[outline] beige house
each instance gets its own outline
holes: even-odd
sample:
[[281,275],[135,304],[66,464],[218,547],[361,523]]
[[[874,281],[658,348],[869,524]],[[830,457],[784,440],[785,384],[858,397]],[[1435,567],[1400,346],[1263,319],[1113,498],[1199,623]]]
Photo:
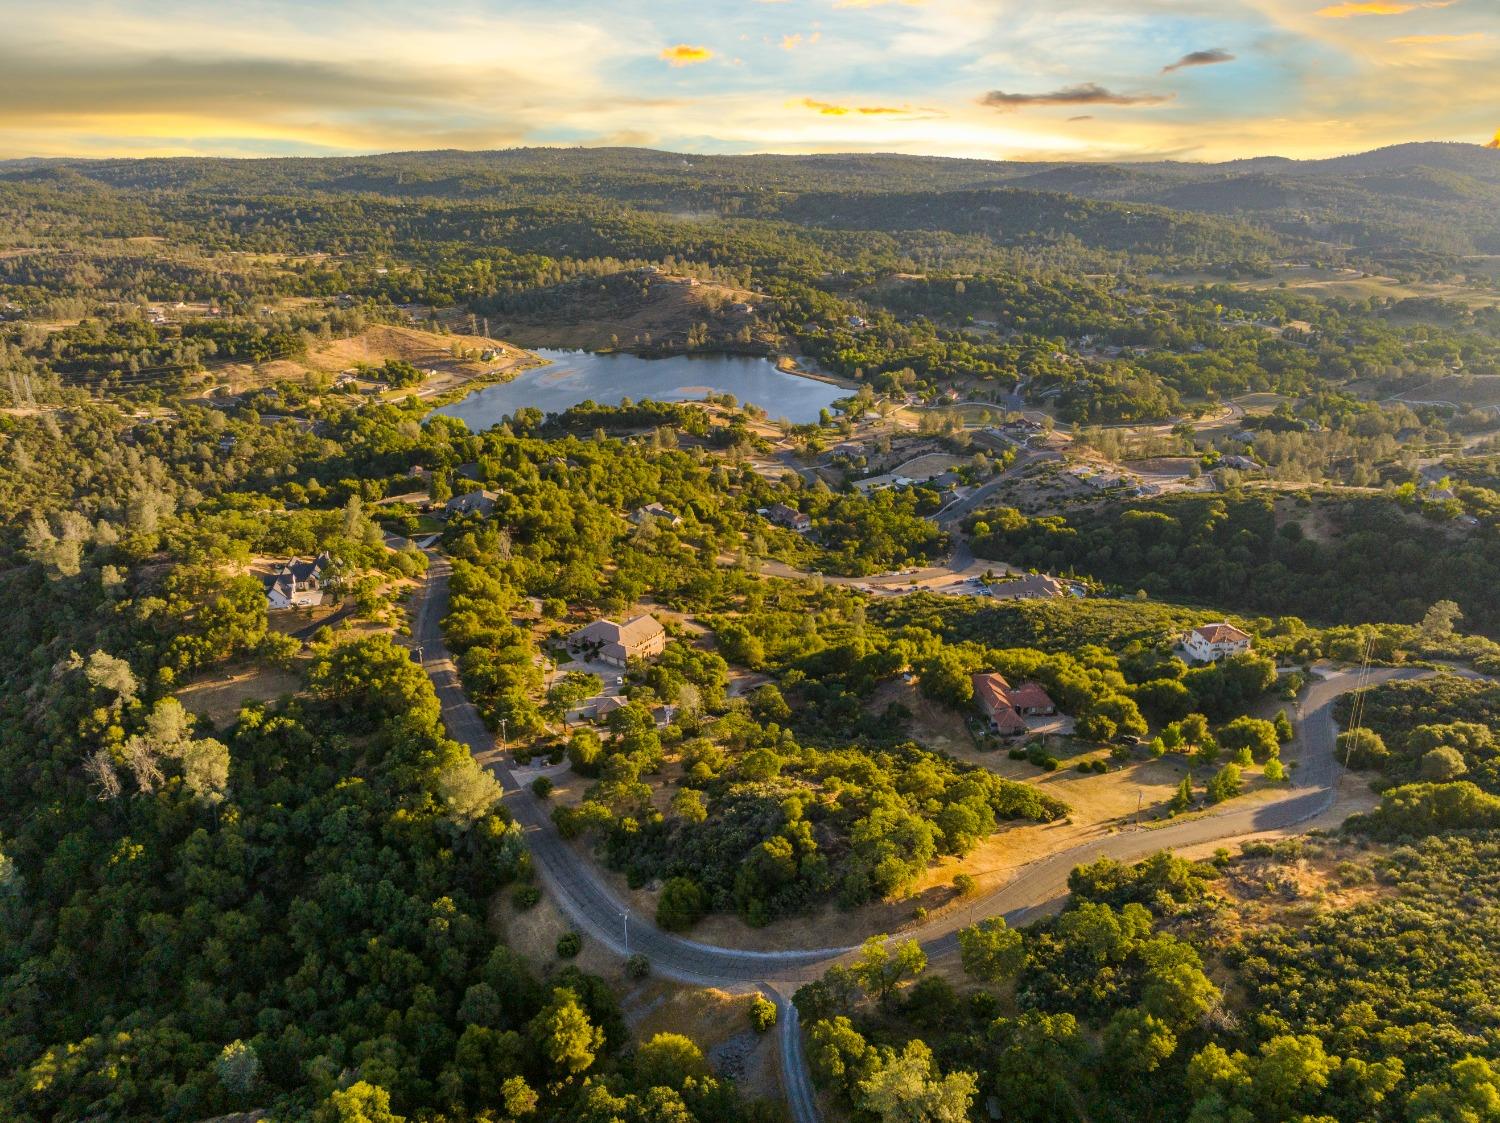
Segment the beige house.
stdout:
[[1220,622],[1200,626],[1191,630],[1183,639],[1184,651],[1196,662],[1214,662],[1221,658],[1246,652],[1251,648],[1252,638],[1242,630],[1226,622]]
[[661,624],[649,615],[641,615],[620,623],[609,620],[596,621],[574,632],[567,640],[569,650],[598,658],[601,662],[624,668],[631,659],[646,659],[661,654],[666,644],[666,634]]

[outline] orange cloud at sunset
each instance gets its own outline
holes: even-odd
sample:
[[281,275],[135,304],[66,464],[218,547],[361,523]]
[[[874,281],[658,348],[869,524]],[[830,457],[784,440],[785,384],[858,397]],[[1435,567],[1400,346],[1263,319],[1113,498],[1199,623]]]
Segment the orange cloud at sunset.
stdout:
[[828,116],[843,116],[851,114],[870,116],[895,115],[910,112],[907,109],[883,106],[848,106],[831,103],[810,98],[804,98],[791,104]]
[[659,57],[674,66],[680,67],[704,63],[714,58],[714,52],[706,47],[679,44],[674,46],[663,49]]
[[1457,0],[1427,0],[1423,2],[1406,2],[1402,0],[1344,0],[1346,1],[1319,9],[1316,14],[1322,18],[1345,19],[1362,16],[1392,16],[1401,15],[1420,9],[1443,8],[1451,6]]

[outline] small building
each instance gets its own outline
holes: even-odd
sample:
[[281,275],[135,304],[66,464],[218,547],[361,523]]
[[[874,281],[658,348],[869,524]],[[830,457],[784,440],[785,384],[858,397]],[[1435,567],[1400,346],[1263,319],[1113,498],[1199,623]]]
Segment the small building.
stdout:
[[811,528],[811,521],[810,516],[788,505],[781,503],[775,503],[767,509],[767,516],[772,522],[803,534]]
[[1183,639],[1183,648],[1192,660],[1202,663],[1213,662],[1227,656],[1241,654],[1250,650],[1252,643],[1251,636],[1228,622],[1220,622],[1194,627]]
[[661,654],[666,645],[666,634],[661,624],[649,615],[641,615],[620,623],[609,620],[596,621],[572,633],[567,640],[568,650],[583,653],[594,653],[599,660],[607,664],[623,668],[632,659],[645,659]]
[[1045,574],[1032,574],[998,583],[989,586],[989,595],[998,599],[1041,599],[1066,595],[1069,588],[1058,578]]
[[1247,471],[1256,470],[1259,466],[1256,461],[1244,455],[1232,454],[1221,457],[1220,464],[1225,467],[1237,470]]
[[683,524],[682,518],[673,511],[659,502],[654,502],[633,511],[628,520],[638,526],[649,522],[663,522],[675,528]]
[[294,558],[278,567],[264,582],[269,610],[284,610],[300,607],[313,607],[321,605],[324,599],[323,574],[331,559],[326,552],[311,560]]
[[443,514],[446,519],[475,513],[486,515],[493,511],[496,497],[495,493],[483,490],[477,490],[454,495],[444,505]]

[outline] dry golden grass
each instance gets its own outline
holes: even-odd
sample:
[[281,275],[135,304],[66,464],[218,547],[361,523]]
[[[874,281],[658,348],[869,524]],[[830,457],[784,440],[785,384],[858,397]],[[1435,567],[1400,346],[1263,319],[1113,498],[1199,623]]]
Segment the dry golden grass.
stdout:
[[301,690],[302,680],[298,674],[262,666],[253,666],[234,669],[198,680],[179,689],[175,695],[187,710],[210,721],[216,726],[224,726],[233,721],[244,703],[270,701]]

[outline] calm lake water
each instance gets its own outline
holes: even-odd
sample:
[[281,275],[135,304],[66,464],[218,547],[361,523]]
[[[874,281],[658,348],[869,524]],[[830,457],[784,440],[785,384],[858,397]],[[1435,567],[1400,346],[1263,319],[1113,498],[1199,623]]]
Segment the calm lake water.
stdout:
[[606,405],[618,405],[622,399],[669,401],[699,400],[711,392],[732,394],[740,401],[764,407],[770,417],[804,424],[818,420],[820,410],[849,393],[840,387],[779,370],[769,359],[730,355],[676,356],[651,360],[628,354],[538,349],[535,353],[552,361],[545,366],[525,371],[509,382],[483,387],[458,402],[438,408],[433,412],[462,419],[474,432],[493,426],[522,407],[534,407],[555,414],[586,400]]

